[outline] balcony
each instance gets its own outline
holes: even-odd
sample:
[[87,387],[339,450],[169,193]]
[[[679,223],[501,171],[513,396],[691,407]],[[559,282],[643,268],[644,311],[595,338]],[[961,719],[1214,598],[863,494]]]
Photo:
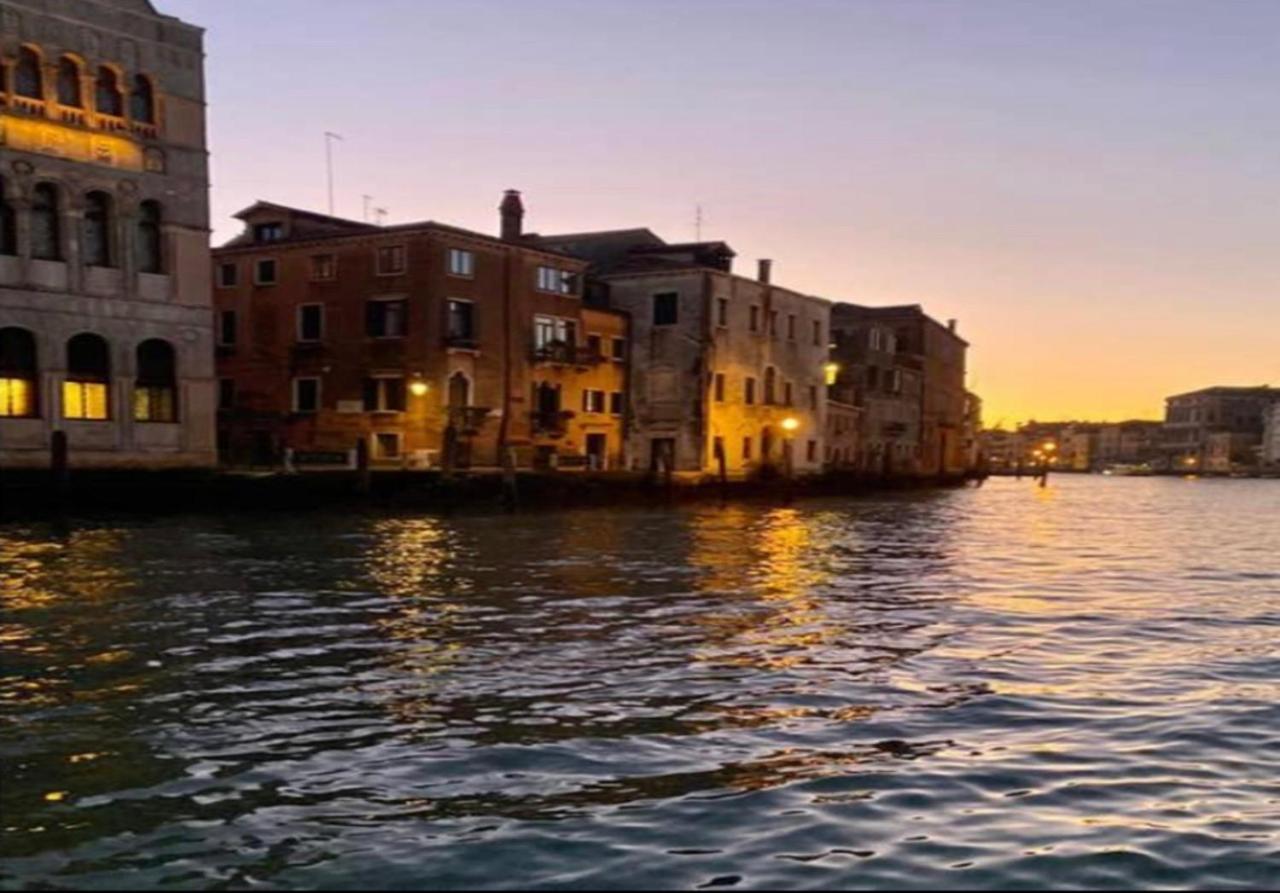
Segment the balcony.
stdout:
[[479,350],[479,340],[473,333],[447,333],[444,338],[445,347],[451,349],[475,351]]
[[567,342],[555,341],[539,346],[535,344],[532,350],[531,359],[533,363],[545,363],[584,366],[596,365],[604,361],[603,355],[586,347]]
[[575,414],[569,410],[538,410],[531,413],[533,434],[539,436],[557,438],[566,435],[569,421]]
[[482,429],[491,410],[487,407],[463,406],[449,406],[448,411],[448,424],[456,430],[459,434],[468,436],[477,434]]

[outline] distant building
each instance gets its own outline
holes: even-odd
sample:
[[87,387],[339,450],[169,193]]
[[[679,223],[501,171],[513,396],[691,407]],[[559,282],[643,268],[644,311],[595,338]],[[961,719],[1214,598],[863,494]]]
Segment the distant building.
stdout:
[[696,474],[716,471],[718,451],[723,453],[728,474],[742,477],[768,468],[804,474],[822,471],[827,424],[825,372],[830,320],[830,302],[773,284],[769,261],[761,261],[755,280],[732,273],[733,251],[723,242],[668,244],[647,229],[528,237],[529,243],[581,258],[591,263],[586,290],[592,301],[626,312],[631,317],[634,346],[631,361],[628,455],[633,467]]
[[1268,409],[1265,418],[1266,422],[1261,457],[1264,465],[1270,467],[1280,466],[1280,400],[1276,400]]
[[976,393],[966,391],[963,433],[963,447],[966,470],[984,469],[987,465],[981,438],[982,426],[982,400]]
[[260,201],[239,214],[245,232],[214,252],[221,446],[225,459],[237,464],[276,463],[289,451],[297,461],[336,461],[363,440],[377,466],[497,466],[509,458],[517,466],[622,467],[630,331],[624,313],[584,305],[581,293],[585,262],[522,241],[520,195],[508,191],[501,208],[501,238],[432,221],[382,227]]
[[161,468],[210,466],[215,462],[213,349],[208,278],[208,193],[202,30],[158,12],[145,0],[82,2],[6,0],[0,6],[0,333],[0,467],[46,466],[54,433],[65,433],[72,467]]
[[852,471],[858,469],[862,409],[851,402],[844,402],[829,396],[826,405],[826,436],[825,441],[826,467],[830,470],[847,470]]
[[1158,421],[1138,420],[1130,420],[1118,423],[1109,423],[1099,426],[1097,443],[1096,464],[1100,469],[1115,464],[1141,464],[1152,463],[1160,458],[1161,432],[1164,424]]
[[1167,398],[1165,420],[1162,432],[1162,449],[1164,460],[1171,468],[1189,470],[1209,470],[1211,436],[1217,434],[1237,435],[1232,438],[1216,438],[1212,450],[1215,470],[1224,470],[1227,465],[1245,461],[1242,456],[1261,445],[1264,426],[1264,416],[1280,396],[1280,390],[1264,386],[1260,387],[1212,387]]

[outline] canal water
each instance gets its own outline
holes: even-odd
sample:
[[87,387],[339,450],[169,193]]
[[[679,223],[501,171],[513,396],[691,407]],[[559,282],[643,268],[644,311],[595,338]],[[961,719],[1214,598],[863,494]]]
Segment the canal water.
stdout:
[[4,887],[565,888],[1199,887],[1261,889],[1280,881],[1280,482],[1061,476],[1041,491],[1030,480],[994,479],[981,488],[799,503],[453,517],[332,514],[192,517],[0,526],[2,822],[0,880]]

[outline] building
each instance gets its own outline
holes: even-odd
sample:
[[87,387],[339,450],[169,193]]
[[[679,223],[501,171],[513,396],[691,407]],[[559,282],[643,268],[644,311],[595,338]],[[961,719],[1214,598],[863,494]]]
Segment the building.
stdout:
[[862,409],[853,403],[828,396],[826,407],[826,431],[825,444],[826,466],[828,470],[858,470]]
[[1266,423],[1261,454],[1262,463],[1265,467],[1272,468],[1280,467],[1280,400],[1276,400],[1269,408],[1266,414]]
[[626,314],[583,304],[584,261],[524,242],[521,234],[523,209],[518,192],[508,191],[501,205],[501,235],[497,237],[432,221],[382,227],[260,201],[240,213],[244,232],[214,252],[214,289],[217,308],[220,435],[223,458],[234,464],[276,464],[287,454],[293,464],[343,462],[363,441],[375,466],[516,466],[617,468],[623,466],[629,336]]
[[966,391],[965,400],[963,448],[966,471],[985,469],[987,464],[981,437],[982,427],[982,401],[980,396],[973,392]]
[[1188,470],[1206,470],[1210,456],[1210,437],[1215,434],[1239,435],[1233,438],[1218,438],[1213,445],[1214,463],[1218,470],[1237,462],[1244,462],[1245,452],[1261,447],[1265,415],[1280,397],[1280,390],[1269,387],[1223,387],[1219,386],[1173,396],[1166,399],[1166,414],[1162,432],[1162,459],[1170,468]]
[[738,477],[774,470],[804,474],[820,472],[825,464],[826,404],[825,366],[828,358],[829,302],[773,284],[770,261],[761,261],[756,279],[732,273],[733,250],[723,242],[668,244],[646,228],[530,237],[533,243],[580,257],[590,263],[588,292],[592,300],[626,312],[632,321],[632,341],[628,454],[633,469],[669,469],[691,476],[717,471],[722,454],[727,474]]
[[1111,465],[1122,464],[1138,465],[1155,463],[1160,458],[1160,442],[1162,423],[1158,421],[1140,420],[1128,420],[1123,422],[1102,424],[1098,429],[1096,467],[1103,469]]
[[969,466],[969,452],[966,448],[967,393],[964,386],[967,342],[956,334],[954,319],[944,326],[928,316],[918,304],[873,308],[840,302],[832,309],[833,358],[840,365],[842,380],[853,383],[863,412],[864,469],[931,476],[963,474]]
[[202,30],[156,11],[147,0],[85,0],[55,4],[42,0],[0,0],[0,466],[47,466],[55,433],[65,434],[72,467],[168,468],[210,466],[215,462],[213,346],[208,278],[208,213]]

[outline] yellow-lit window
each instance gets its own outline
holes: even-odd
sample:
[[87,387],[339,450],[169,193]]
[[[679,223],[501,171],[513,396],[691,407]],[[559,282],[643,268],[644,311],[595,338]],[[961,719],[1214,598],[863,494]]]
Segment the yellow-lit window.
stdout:
[[30,417],[36,415],[35,395],[35,387],[33,381],[21,378],[0,378],[0,417]]
[[66,419],[104,420],[108,419],[108,395],[107,384],[100,382],[74,381],[65,381],[63,388],[63,414]]
[[176,422],[176,408],[173,388],[167,387],[152,387],[136,387],[134,394],[134,417],[135,421],[154,422]]

